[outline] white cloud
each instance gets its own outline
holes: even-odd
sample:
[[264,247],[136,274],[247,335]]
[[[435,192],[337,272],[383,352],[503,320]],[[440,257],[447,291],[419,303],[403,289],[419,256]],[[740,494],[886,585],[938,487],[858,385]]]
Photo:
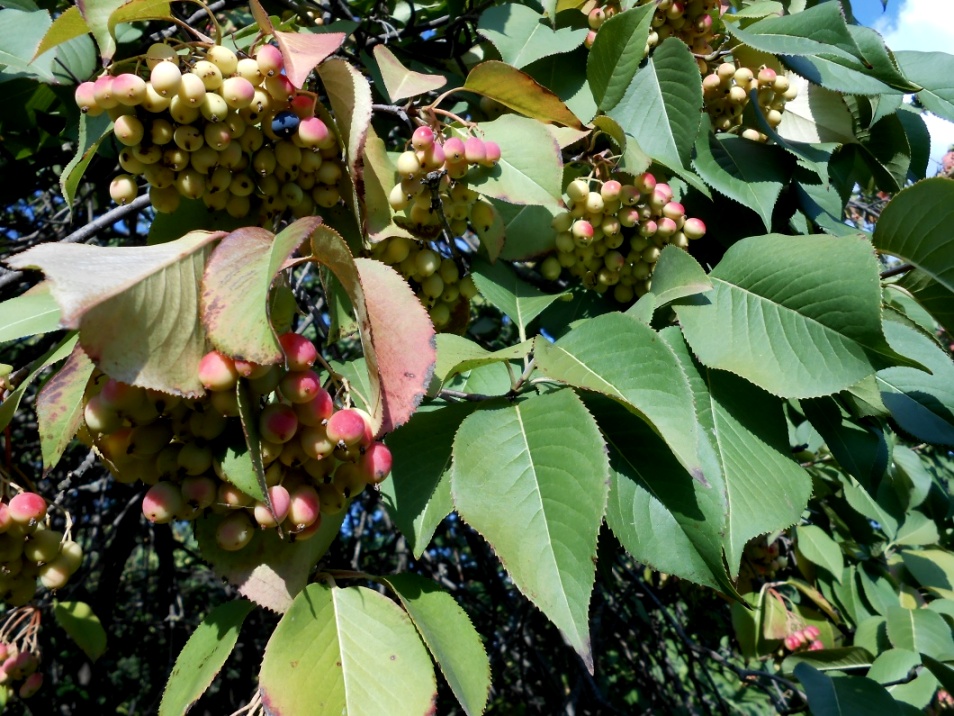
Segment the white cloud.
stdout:
[[[874,29],[882,34],[888,47],[895,51],[909,50],[931,52],[954,52],[954,3],[950,0],[903,0],[897,10],[897,14],[890,17],[885,15],[874,24]],[[924,118],[931,136],[931,161],[928,168],[929,175],[937,171],[941,158],[954,142],[954,124],[926,112]],[[891,0],[892,5],[899,0]]]

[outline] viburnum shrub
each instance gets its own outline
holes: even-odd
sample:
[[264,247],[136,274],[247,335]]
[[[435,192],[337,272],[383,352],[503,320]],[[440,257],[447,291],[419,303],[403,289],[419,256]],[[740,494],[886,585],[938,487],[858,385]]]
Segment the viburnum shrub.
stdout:
[[54,2],[0,8],[0,137],[3,270],[0,274],[0,463],[0,703],[40,713],[449,714],[572,713],[937,713],[950,706],[954,672],[954,538],[949,486],[954,476],[954,239],[954,185],[944,164],[936,177],[925,113],[954,122],[950,54],[892,50],[840,0],[655,0],[542,3],[281,3],[235,0],[206,4]]

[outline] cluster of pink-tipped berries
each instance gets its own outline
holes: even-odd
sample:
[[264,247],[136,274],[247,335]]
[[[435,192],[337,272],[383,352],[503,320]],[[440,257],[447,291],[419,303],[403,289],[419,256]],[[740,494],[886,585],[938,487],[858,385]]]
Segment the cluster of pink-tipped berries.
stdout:
[[49,527],[47,521],[47,503],[43,497],[33,492],[24,491],[15,495],[7,502],[0,502],[0,601],[14,607],[24,605],[31,601],[36,593],[37,581],[46,588],[55,590],[64,587],[82,563],[82,549],[76,542],[66,539],[64,533]]
[[768,139],[767,135],[743,115],[750,102],[750,91],[757,91],[758,103],[767,122],[773,129],[781,123],[786,104],[797,97],[797,90],[785,75],[780,75],[770,67],[763,67],[756,71],[737,63],[723,62],[704,78],[702,84],[706,109],[717,131],[737,133],[750,140],[764,142]]
[[[224,515],[217,529],[217,540],[222,549],[239,550],[250,542],[258,528],[279,528],[282,536],[300,540],[316,534],[323,514],[336,514],[369,484],[379,484],[390,473],[391,457],[387,446],[372,437],[369,416],[355,408],[338,409],[313,367],[318,351],[309,340],[293,332],[280,336],[287,366],[262,366],[234,359],[214,350],[204,356],[197,367],[199,378],[209,391],[202,399],[181,399],[108,380],[91,391],[84,410],[89,437],[117,479],[124,482],[141,481],[151,486],[143,498],[143,514],[155,523],[195,519],[209,511]],[[269,499],[258,501],[234,485],[222,461],[226,451],[244,441],[236,387],[239,380],[246,380],[259,420],[260,447]]]
[[176,210],[182,197],[202,200],[210,210],[224,210],[236,218],[256,217],[264,223],[288,210],[297,217],[313,214],[316,207],[331,208],[340,200],[338,184],[343,172],[337,140],[322,120],[315,116],[316,98],[311,94],[297,91],[283,72],[282,53],[273,45],[261,45],[253,57],[240,57],[224,46],[194,47],[185,56],[168,44],[152,44],[144,58],[148,78],[132,73],[105,75],[76,87],[75,99],[82,112],[92,116],[105,112],[114,120],[113,135],[123,147],[119,159],[123,172],[109,185],[112,198],[119,204],[131,202],[139,192],[139,176],[145,179],[154,208],[162,213]]
[[816,626],[808,626],[785,637],[783,642],[785,647],[788,651],[794,652],[803,650],[812,651],[822,650],[825,648],[823,642],[819,639],[820,631]]
[[14,644],[0,642],[0,685],[24,699],[29,698],[37,693],[43,684],[43,674],[37,671],[40,662],[37,654],[27,648],[21,650]]
[[422,240],[418,243],[399,237],[376,243],[371,250],[373,257],[395,267],[407,280],[429,312],[435,328],[439,330],[450,327],[459,313],[467,311],[467,300],[477,294],[471,278],[461,275],[460,267],[450,256],[452,252],[446,242],[472,231],[486,243],[495,232],[502,232],[502,226],[493,205],[467,186],[468,176],[479,167],[493,168],[501,158],[498,144],[475,137],[441,136],[428,126],[420,126],[412,135],[410,148],[401,154],[396,161],[397,182],[390,194],[389,201],[393,210],[405,212],[395,220]]
[[566,190],[568,210],[554,217],[552,228],[556,231],[555,244],[556,252],[540,263],[539,269],[544,278],[556,281],[564,271],[581,279],[584,286],[600,293],[610,292],[618,303],[629,304],[650,289],[653,270],[662,248],[669,244],[685,249],[691,240],[700,239],[707,229],[700,219],[687,217],[683,205],[673,200],[673,193],[668,184],[660,182],[650,173],[643,173],[630,184],[613,179],[606,181],[579,179],[571,181]]

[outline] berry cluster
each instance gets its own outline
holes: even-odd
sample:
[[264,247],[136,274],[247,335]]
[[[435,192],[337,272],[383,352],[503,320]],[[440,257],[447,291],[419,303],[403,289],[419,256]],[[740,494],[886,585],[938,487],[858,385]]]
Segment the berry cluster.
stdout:
[[[280,528],[280,534],[299,540],[312,536],[320,528],[321,514],[336,514],[369,483],[378,484],[390,473],[391,457],[387,446],[373,439],[366,414],[354,408],[338,409],[312,366],[317,358],[316,346],[295,332],[280,336],[288,367],[254,365],[214,351],[202,357],[197,375],[210,392],[198,399],[182,399],[137,388],[109,379],[89,395],[83,412],[89,437],[119,482],[141,481],[151,486],[143,498],[142,510],[147,519],[157,523],[195,519],[209,510],[226,515],[217,528],[217,541],[224,550],[238,550],[250,543],[256,528]],[[232,484],[221,460],[227,448],[243,440],[236,387],[238,379],[246,379],[254,399],[262,406],[259,419],[260,447],[271,506],[255,500]]]
[[820,630],[814,626],[808,626],[785,637],[783,642],[786,649],[792,652],[804,650],[810,651],[823,650],[825,647],[818,637],[820,636]]
[[44,498],[36,493],[24,491],[15,495],[6,503],[0,502],[0,600],[11,606],[22,606],[31,601],[35,595],[37,579],[44,588],[53,590],[63,588],[82,563],[82,548],[75,542],[66,538],[63,532],[50,528],[46,521],[48,507]]
[[401,237],[394,237],[373,245],[371,249],[372,257],[396,268],[407,280],[424,306],[428,308],[431,320],[437,330],[445,329],[452,324],[460,311],[466,311],[470,300],[478,293],[471,276],[461,277],[457,263],[451,258],[442,258],[439,252],[431,248],[425,242],[417,242]]
[[28,650],[20,651],[12,644],[0,643],[0,659],[3,663],[0,667],[0,684],[11,690],[15,689],[18,696],[24,699],[31,697],[38,692],[43,683],[43,674],[37,671],[39,664],[39,657],[33,652]]
[[296,90],[282,71],[284,63],[280,50],[271,45],[261,45],[253,57],[239,57],[227,47],[192,48],[182,56],[172,46],[158,42],[150,47],[144,58],[149,80],[134,73],[103,76],[77,86],[74,98],[82,111],[92,116],[105,112],[114,120],[113,134],[123,147],[118,160],[125,173],[115,176],[110,186],[111,197],[120,204],[132,201],[139,192],[137,177],[145,177],[154,208],[161,212],[174,212],[183,197],[202,200],[212,210],[224,210],[237,219],[257,215],[263,224],[289,210],[296,217],[311,215],[317,207],[329,208],[338,204],[342,167],[336,138],[322,120],[315,116],[316,97]]
[[556,253],[543,260],[538,269],[546,280],[556,280],[566,271],[582,280],[583,286],[604,294],[612,288],[612,295],[619,303],[628,304],[649,290],[654,266],[663,247],[670,244],[686,249],[690,240],[700,239],[706,232],[705,224],[698,218],[687,218],[683,205],[674,201],[671,188],[646,172],[625,185],[615,179],[602,182],[596,191],[585,178],[573,180],[566,189],[569,210],[557,215],[551,224],[556,234]]
[[[470,230],[483,239],[496,229],[497,212],[491,203],[480,199],[479,194],[467,186],[467,178],[473,167],[494,167],[502,155],[497,143],[472,136],[465,139],[456,136],[440,137],[429,126],[420,126],[412,135],[411,148],[401,154],[396,161],[397,182],[388,199],[393,210],[405,212],[396,221],[422,239],[435,239],[443,233],[448,239],[463,236]],[[372,256],[395,267],[409,282],[422,302],[429,310],[432,321],[438,330],[448,327],[456,314],[466,309],[467,301],[477,293],[470,277],[461,278],[458,264],[446,255],[451,251],[441,252],[403,238],[391,238],[372,246]]]
[[[652,4],[656,5],[650,33],[647,42],[646,52],[669,37],[677,37],[690,47],[693,53],[701,55],[710,55],[714,50],[710,43],[714,35],[714,19],[719,17],[719,0],[638,0],[637,6]],[[586,47],[591,48],[599,29],[606,20],[621,11],[621,6],[618,0],[610,0],[604,4],[598,5],[589,10],[587,18],[590,30],[584,42]],[[704,63],[700,63],[700,69],[705,72]]]
[[757,89],[759,105],[769,125],[774,128],[781,123],[785,105],[797,96],[797,91],[785,76],[777,74],[774,69],[764,66],[756,72],[737,63],[723,62],[712,72],[703,78],[703,86],[705,106],[717,131],[739,133],[744,137],[754,141],[766,142],[768,137],[755,126],[745,126],[744,112],[750,101],[750,92]]

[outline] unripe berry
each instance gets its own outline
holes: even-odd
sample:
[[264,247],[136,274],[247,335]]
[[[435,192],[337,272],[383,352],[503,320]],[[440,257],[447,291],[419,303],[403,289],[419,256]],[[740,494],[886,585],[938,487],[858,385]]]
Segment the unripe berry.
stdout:
[[178,64],[170,61],[161,61],[152,68],[150,76],[150,83],[154,90],[160,95],[164,97],[170,97],[178,92],[182,79],[182,75],[179,69]]
[[265,407],[260,416],[259,427],[262,438],[274,443],[286,443],[294,436],[298,428],[298,421],[296,413],[290,406],[279,403],[272,403]]
[[151,70],[162,61],[170,61],[178,64],[178,59],[176,51],[169,45],[162,43],[153,43],[147,50],[145,57],[147,67]]
[[78,85],[75,91],[74,97],[77,105],[83,113],[93,117],[102,113],[104,109],[97,104],[95,94],[95,86],[94,82],[87,81]]
[[112,84],[112,94],[121,105],[128,106],[136,106],[142,103],[146,96],[146,82],[138,76],[133,74],[123,74],[114,78]]
[[265,503],[256,503],[253,509],[253,516],[257,523],[262,527],[277,527],[286,517],[289,511],[291,499],[288,490],[284,487],[280,485],[275,485],[269,488],[268,492],[272,507],[273,512],[269,510]]
[[122,115],[115,120],[113,132],[117,139],[126,146],[135,146],[140,144],[144,136],[145,130],[141,121],[136,117],[132,115]]
[[606,20],[606,14],[602,7],[596,7],[589,12],[588,17],[588,24],[591,30],[595,31],[599,29]]
[[336,445],[328,436],[325,428],[322,424],[315,426],[308,426],[299,432],[298,437],[300,446],[305,454],[315,460],[322,460],[332,454]]
[[310,368],[317,358],[317,349],[311,341],[297,333],[287,332],[278,337],[285,355],[286,365],[289,371],[301,371]]
[[685,215],[685,210],[682,204],[675,202],[669,202],[663,207],[662,212],[663,216],[671,219],[676,222]]
[[260,84],[264,78],[259,69],[258,62],[252,58],[243,58],[238,60],[235,74],[247,80],[251,83],[256,86]]
[[238,58],[232,50],[226,47],[219,45],[214,45],[207,50],[206,59],[217,67],[222,75],[228,77],[236,72],[238,64]]
[[245,511],[231,513],[223,519],[216,530],[216,541],[219,547],[227,551],[237,551],[247,546],[254,536],[254,527],[248,515]]
[[182,448],[178,452],[176,456],[177,471],[186,475],[195,476],[201,475],[208,471],[212,466],[213,458],[211,450],[207,446],[191,441],[183,444]]
[[144,516],[153,523],[161,524],[171,522],[183,510],[184,504],[180,488],[172,482],[161,481],[151,487],[143,497],[142,509]]
[[111,198],[119,205],[124,205],[134,200],[138,194],[138,187],[135,178],[128,174],[118,174],[110,183],[109,190]]
[[283,57],[279,49],[275,46],[266,44],[259,47],[254,55],[258,65],[259,70],[264,77],[274,76],[280,72],[284,66],[284,62]]
[[39,529],[32,534],[28,536],[23,548],[23,556],[30,561],[38,563],[44,563],[52,561],[59,554],[63,533],[53,529]]
[[706,233],[706,227],[703,221],[697,218],[691,218],[686,220],[682,230],[688,239],[693,240],[701,238]]

